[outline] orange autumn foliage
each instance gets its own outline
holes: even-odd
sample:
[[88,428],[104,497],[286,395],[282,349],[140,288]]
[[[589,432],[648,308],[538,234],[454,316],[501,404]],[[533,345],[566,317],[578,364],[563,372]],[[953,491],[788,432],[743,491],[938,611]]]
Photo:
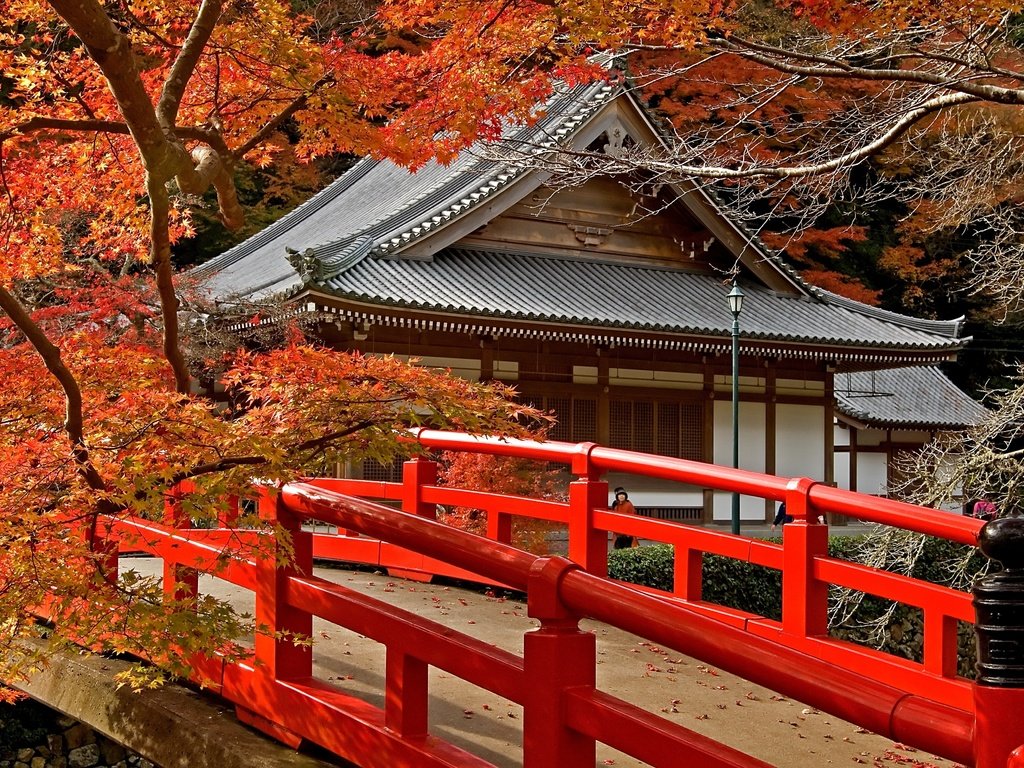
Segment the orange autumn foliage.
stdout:
[[[7,374],[0,396],[0,609],[0,679],[13,677],[36,661],[15,651],[17,639],[39,633],[29,609],[55,593],[67,602],[54,608],[69,620],[52,637],[93,639],[110,649],[163,658],[179,637],[179,660],[198,649],[224,649],[244,630],[242,620],[220,604],[204,602],[197,613],[158,600],[159,585],[128,574],[115,587],[104,580],[103,553],[93,552],[90,537],[71,535],[72,522],[92,528],[100,514],[158,516],[169,488],[186,477],[198,485],[189,512],[210,515],[209,501],[241,491],[252,481],[280,482],[348,458],[388,459],[397,452],[393,428],[417,424],[503,434],[525,434],[517,419],[534,416],[499,386],[471,384],[389,360],[340,355],[291,336],[277,349],[258,354],[207,348],[200,341],[210,318],[184,295],[172,264],[172,244],[192,232],[190,206],[209,194],[226,226],[235,228],[245,219],[232,174],[240,163],[271,164],[288,137],[289,153],[302,160],[342,152],[388,157],[415,168],[434,157],[445,161],[476,138],[495,136],[506,119],[528,121],[555,83],[613,76],[591,54],[641,47],[688,51],[734,39],[744,29],[740,5],[710,0],[507,2],[495,0],[389,0],[350,36],[331,35],[284,0],[124,0],[8,0],[0,27],[0,280],[0,368]],[[842,30],[912,27],[944,13],[982,20],[1012,7],[998,0],[943,8],[921,3],[794,0],[790,12]],[[216,402],[197,392],[197,382],[224,382],[226,402]],[[103,630],[112,615],[126,615],[132,629],[116,640]],[[779,152],[770,142],[752,142],[744,147],[761,158]]]

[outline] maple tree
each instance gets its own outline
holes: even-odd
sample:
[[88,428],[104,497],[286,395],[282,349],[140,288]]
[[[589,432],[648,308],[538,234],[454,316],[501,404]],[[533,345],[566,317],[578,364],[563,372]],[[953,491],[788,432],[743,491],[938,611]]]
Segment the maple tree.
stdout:
[[[332,465],[342,456],[387,459],[397,451],[392,427],[422,423],[473,431],[519,433],[513,417],[537,414],[514,404],[500,386],[470,385],[393,362],[319,350],[278,325],[281,347],[257,354],[209,344],[203,313],[185,296],[172,268],[172,243],[192,231],[191,205],[213,189],[219,219],[231,229],[244,222],[234,174],[241,162],[263,167],[287,151],[300,160],[347,152],[388,157],[414,167],[432,158],[449,159],[472,140],[498,136],[506,120],[529,120],[555,82],[614,76],[591,54],[651,50],[735,56],[766,71],[744,95],[750,105],[772,108],[777,93],[818,78],[887,84],[843,110],[845,121],[817,120],[813,131],[785,109],[771,119],[798,148],[781,155],[758,140],[735,142],[759,111],[745,106],[731,117],[730,128],[684,138],[667,156],[572,157],[571,169],[600,161],[604,171],[732,180],[777,180],[794,196],[799,178],[835,180],[864,159],[893,146],[931,115],[963,115],[964,105],[986,102],[1016,106],[1024,102],[1009,23],[1017,6],[1001,1],[937,8],[888,2],[868,6],[854,0],[801,0],[777,7],[663,0],[641,2],[393,0],[341,38],[283,0],[124,0],[9,0],[0,28],[0,245],[0,362],[10,374],[0,396],[0,539],[4,549],[0,610],[5,642],[38,632],[26,609],[56,594],[55,610],[79,636],[140,654],[166,652],[170,635],[193,638],[181,651],[229,647],[241,619],[212,602],[191,613],[155,599],[156,586],[127,574],[111,586],[90,535],[99,514],[160,516],[165,495],[183,478],[196,482],[196,499],[212,500],[240,491],[255,479],[277,482]],[[137,627],[115,642],[101,631],[104,615],[129,607]],[[199,381],[224,383],[223,404],[195,391]],[[2,678],[35,658],[2,655]],[[812,197],[827,197],[834,186],[813,181]],[[69,536],[69,521],[84,525],[86,536]],[[187,613],[195,631],[174,632]]]
[[[218,217],[230,228],[243,222],[233,171],[242,161],[263,165],[283,151],[303,159],[344,151],[392,153],[407,162],[421,162],[434,149],[426,140],[415,147],[390,136],[386,119],[392,109],[407,108],[399,92],[409,72],[358,41],[349,45],[323,35],[317,25],[284,2],[122,3],[15,0],[0,23],[0,366],[8,375],[0,395],[0,587],[0,679],[14,679],[68,639],[161,661],[175,671],[195,651],[243,652],[232,640],[254,627],[244,618],[210,597],[164,600],[158,583],[129,571],[111,581],[100,534],[102,515],[163,519],[167,496],[187,479],[195,490],[183,500],[188,517],[211,519],[230,496],[250,494],[253,481],[272,485],[364,457],[386,461],[400,452],[397,430],[422,424],[480,433],[527,435],[523,420],[542,415],[515,403],[511,392],[499,384],[475,384],[391,359],[333,352],[305,342],[302,327],[279,320],[268,335],[257,317],[226,345],[224,330],[197,309],[172,271],[171,245],[192,230],[190,207],[208,188],[216,191]],[[47,630],[34,622],[33,608],[45,605],[57,621]],[[49,648],[20,643],[45,633]],[[200,391],[202,381],[223,393],[217,398]],[[123,632],[107,632],[115,615]]]
[[[564,502],[567,498],[567,479],[563,472],[548,468],[541,462],[524,459],[459,452],[443,452],[439,458],[439,484],[455,487],[470,488],[490,493]],[[513,518],[510,529],[512,541],[516,546],[541,555],[549,553],[549,535],[562,526],[532,518]],[[452,526],[486,536],[489,517],[492,513],[469,507],[450,507],[439,510],[438,519]]]

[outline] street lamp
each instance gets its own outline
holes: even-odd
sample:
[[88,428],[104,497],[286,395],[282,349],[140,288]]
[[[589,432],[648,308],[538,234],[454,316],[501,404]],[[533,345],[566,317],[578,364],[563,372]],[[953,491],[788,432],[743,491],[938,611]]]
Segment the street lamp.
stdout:
[[[739,468],[739,319],[745,295],[739,287],[734,276],[731,289],[727,297],[733,320],[731,336],[732,342],[732,428],[733,468]],[[732,492],[731,531],[734,535],[740,535],[740,500],[738,492]]]

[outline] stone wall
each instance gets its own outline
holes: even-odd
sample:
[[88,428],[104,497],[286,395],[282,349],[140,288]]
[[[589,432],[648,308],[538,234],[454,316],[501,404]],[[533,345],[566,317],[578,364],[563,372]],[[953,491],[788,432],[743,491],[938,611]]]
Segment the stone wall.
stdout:
[[89,727],[70,718],[57,717],[54,731],[45,735],[42,743],[11,746],[0,750],[0,768],[159,768],[151,762],[125,750],[122,746],[99,734]]

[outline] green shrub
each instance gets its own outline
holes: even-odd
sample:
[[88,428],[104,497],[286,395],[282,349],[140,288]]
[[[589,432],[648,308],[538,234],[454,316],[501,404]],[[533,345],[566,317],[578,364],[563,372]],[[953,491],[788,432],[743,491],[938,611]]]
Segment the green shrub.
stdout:
[[[777,620],[781,619],[781,571],[715,555],[705,555],[702,572],[702,596],[706,601]],[[892,654],[921,662],[923,650],[923,616],[919,609],[905,605],[897,605],[879,632],[877,621],[892,606],[892,602],[865,595],[854,612],[840,624],[830,628],[830,635],[836,638],[871,646]],[[670,545],[659,544],[630,549],[616,550],[609,554],[608,573],[611,578],[671,592],[673,586],[674,551]],[[912,571],[913,577],[949,587],[954,570],[951,566],[969,554],[966,546],[940,539],[927,538]],[[975,652],[973,628],[962,623],[958,630],[960,675],[972,677]],[[829,539],[829,556],[857,562],[864,540],[862,536],[834,536]],[[983,556],[976,552],[969,557],[966,572],[972,576],[982,572],[986,562]],[[839,592],[833,589],[833,601]]]
[[608,564],[608,573],[610,577],[623,581],[666,591],[672,591],[674,580],[673,574],[674,552],[672,546],[660,544],[650,546],[613,550],[609,553]]
[[[769,568],[714,555],[706,555],[703,562],[702,577],[704,599],[710,602],[778,619],[781,615],[781,573]],[[660,544],[629,549],[614,550],[609,554],[608,571],[610,577],[631,583],[668,591],[673,590],[674,551],[670,545]]]

